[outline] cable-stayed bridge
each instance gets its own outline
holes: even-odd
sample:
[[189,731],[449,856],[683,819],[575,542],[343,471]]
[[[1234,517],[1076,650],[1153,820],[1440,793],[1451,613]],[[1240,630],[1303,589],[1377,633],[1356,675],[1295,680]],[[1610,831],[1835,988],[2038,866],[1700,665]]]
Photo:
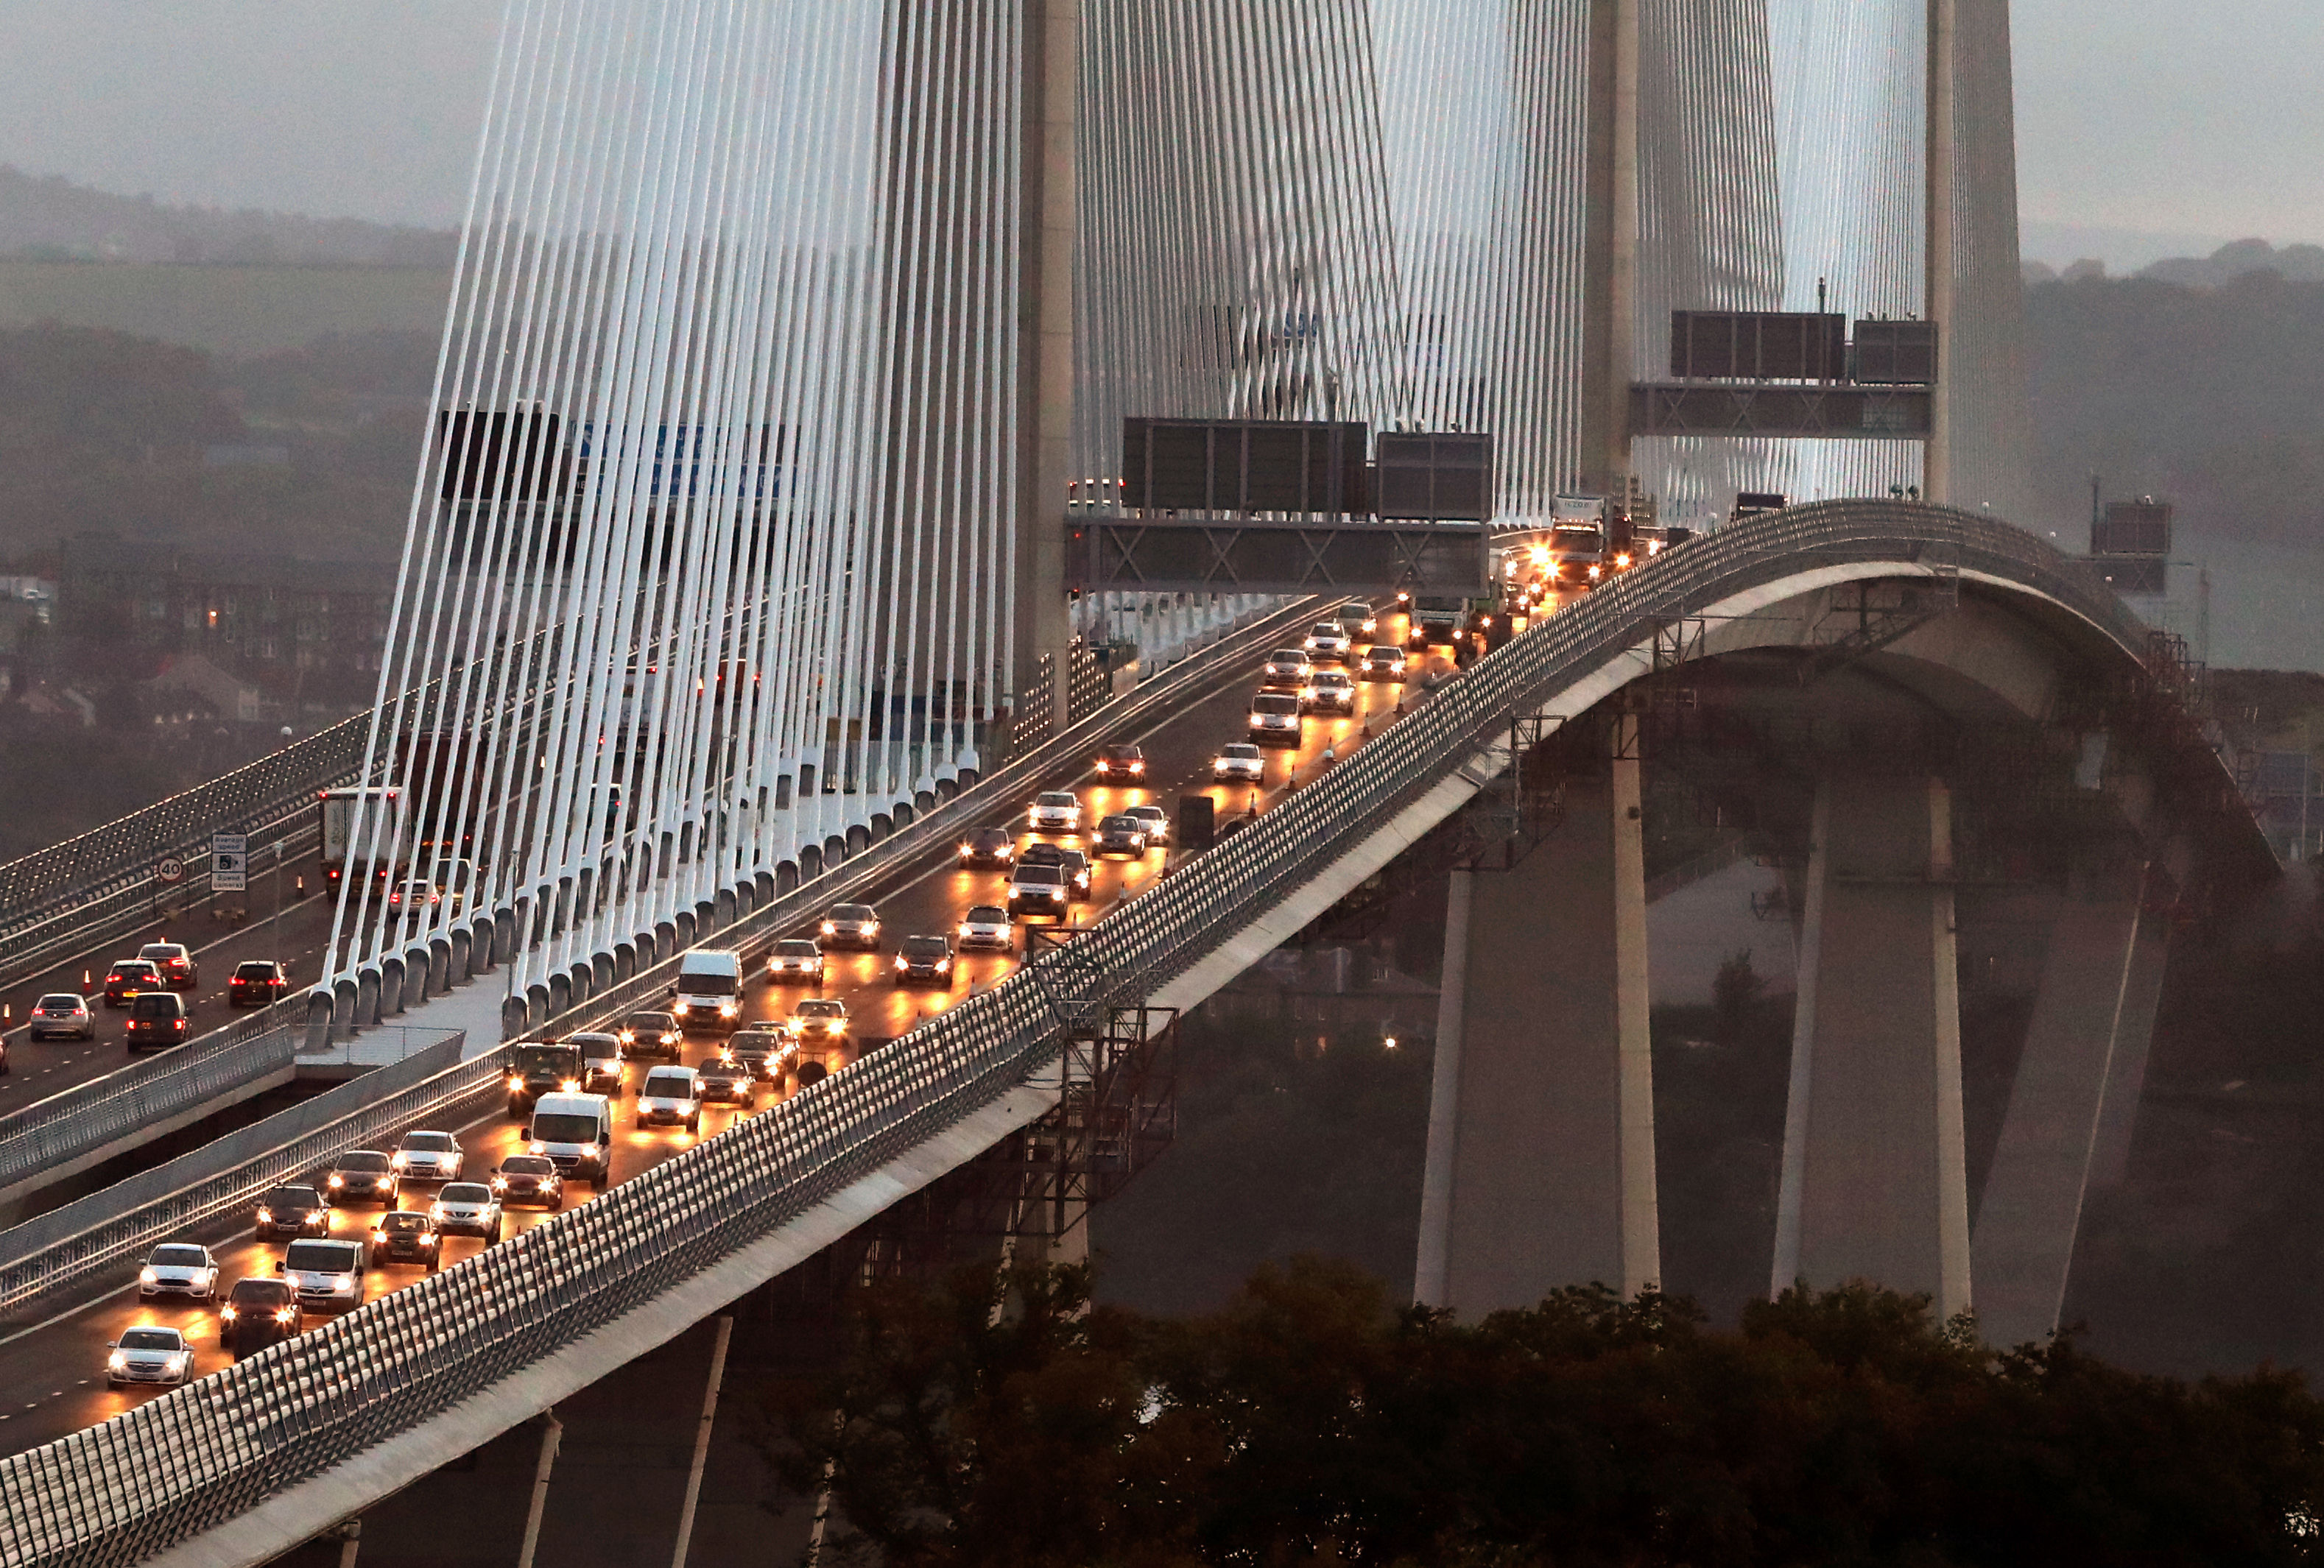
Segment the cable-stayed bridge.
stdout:
[[[31,1318],[88,1298],[167,1235],[227,1236],[266,1187],[426,1123],[506,1152],[501,1032],[570,1032],[662,998],[687,949],[765,950],[849,896],[950,924],[957,837],[1019,820],[1032,791],[1082,785],[1094,744],[1136,735],[1181,778],[1241,723],[1255,665],[1337,601],[1095,586],[1075,577],[1072,527],[1129,497],[1126,420],[1492,436],[1485,502],[1448,536],[1537,537],[1565,492],[1656,495],[1667,519],[1715,513],[1736,490],[1827,498],[1684,541],[1545,615],[1471,666],[1382,689],[1314,734],[1289,787],[1216,847],[1098,876],[1093,917],[1072,940],[992,962],[933,1013],[851,971],[859,1029],[893,1041],[696,1143],[624,1130],[619,1178],[585,1203],[298,1337],[5,1462],[0,1547],[14,1562],[263,1561],[540,1411],[1074,1099],[1074,1054],[1130,1012],[1193,1006],[1268,949],[1401,879],[1450,876],[1453,894],[1416,1295],[1478,1312],[1581,1279],[1659,1280],[1640,830],[1641,768],[1738,756],[1798,899],[1804,965],[1772,1282],[1875,1276],[2027,1337],[2055,1323],[2084,1190],[2121,1158],[2175,912],[2251,863],[2257,835],[2183,704],[2187,671],[2086,571],[2006,522],[2019,497],[2006,6],[1997,1],[1482,4],[863,5],[512,0],[499,50],[377,707],[293,788],[350,788],[321,974],[267,1022],[315,1047],[456,1017],[466,1047],[356,1083],[278,1141],[199,1151],[0,1235],[0,1297]],[[1672,380],[1674,311],[1822,319],[1811,302],[1871,322],[1933,322],[1943,369],[1915,382],[1926,427],[1790,428],[1748,413],[1769,382],[1854,383],[1840,376],[1690,375],[1744,412],[1724,427],[1637,422]],[[1957,932],[1984,885],[2037,889],[2051,933],[2025,1057],[1971,1227],[1961,1121]],[[0,1358],[80,1356],[119,1314],[105,1305],[0,1344]],[[1270,526],[1321,509],[1251,503],[1199,523]],[[1138,683],[1098,670],[1090,644],[1136,641]],[[1061,1163],[1019,1197],[1073,1209]],[[2056,852],[2025,871],[1997,848],[2039,839]]]

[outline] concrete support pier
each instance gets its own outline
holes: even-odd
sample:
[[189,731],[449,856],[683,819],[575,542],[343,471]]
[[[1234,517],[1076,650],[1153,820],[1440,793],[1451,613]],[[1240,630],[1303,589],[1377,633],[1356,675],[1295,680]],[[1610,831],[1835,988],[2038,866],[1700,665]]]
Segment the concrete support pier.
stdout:
[[1642,848],[1636,748],[1618,747],[1611,779],[1568,784],[1564,822],[1514,869],[1453,872],[1415,1291],[1420,1303],[1452,1307],[1472,1320],[1499,1308],[1529,1307],[1557,1288],[1600,1281],[1630,1295],[1660,1279]]
[[2135,866],[2106,876],[2085,878],[2062,899],[2052,924],[2048,952],[2003,1127],[1979,1206],[1972,1249],[1981,1334],[1997,1346],[2042,1341],[2056,1328],[2118,1053],[2142,1064],[2153,1025],[2162,967],[2152,920],[2141,912],[2145,867]]
[[1945,1317],[1970,1306],[1970,1256],[1965,1173],[1949,793],[1934,779],[1842,775],[1820,782],[1814,804],[1772,1287],[1778,1293],[1801,1279],[1826,1288],[1858,1278],[1898,1290],[1927,1292]]

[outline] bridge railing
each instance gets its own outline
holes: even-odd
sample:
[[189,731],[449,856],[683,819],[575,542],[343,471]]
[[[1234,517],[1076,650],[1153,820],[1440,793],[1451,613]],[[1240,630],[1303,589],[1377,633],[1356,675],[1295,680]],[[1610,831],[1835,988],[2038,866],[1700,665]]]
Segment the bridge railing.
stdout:
[[1314,876],[1501,734],[1511,712],[1540,707],[1563,684],[1647,640],[1655,623],[1823,561],[1918,562],[1940,546],[1960,569],[1987,572],[2050,596],[2131,647],[2137,623],[2052,551],[2006,526],[1937,509],[1829,503],[1749,521],[1688,544],[1512,641],[1324,776],[1100,921],[1064,951],[1045,952],[993,990],[968,997],[880,1052],[594,1199],[435,1276],[90,1430],[0,1463],[0,1550],[9,1562],[124,1565],[217,1525],[549,1357],[784,1224],[1001,1096],[1056,1056],[1058,1029],[1043,981],[1076,985],[1093,1000],[1131,1001],[1185,969]]

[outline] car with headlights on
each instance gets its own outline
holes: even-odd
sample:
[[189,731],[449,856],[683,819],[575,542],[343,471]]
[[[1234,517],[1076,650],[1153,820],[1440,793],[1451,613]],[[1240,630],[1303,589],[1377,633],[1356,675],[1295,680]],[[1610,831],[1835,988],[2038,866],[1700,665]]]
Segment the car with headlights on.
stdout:
[[1143,857],[1149,848],[1148,830],[1140,819],[1122,814],[1115,814],[1102,818],[1093,844],[1094,852],[1099,858],[1117,856],[1134,857]]
[[822,949],[814,940],[804,939],[784,939],[777,941],[768,956],[766,967],[768,982],[776,985],[792,984],[821,986],[825,980],[825,962]]
[[1338,662],[1345,659],[1351,650],[1351,640],[1344,628],[1336,620],[1314,622],[1303,642],[1302,651],[1308,655],[1311,660]]
[[1314,663],[1303,651],[1296,649],[1277,649],[1270,654],[1262,667],[1261,683],[1263,690],[1296,690],[1305,683],[1314,674]]
[[1089,898],[1093,886],[1093,873],[1089,857],[1081,850],[1044,843],[1028,846],[1020,864],[1028,867],[1054,866],[1063,870],[1068,897],[1077,901]]
[[505,1209],[529,1206],[556,1212],[563,1206],[563,1177],[554,1161],[546,1156],[510,1155],[493,1174],[490,1187]]
[[895,961],[895,983],[899,986],[928,984],[951,986],[955,960],[950,939],[943,935],[908,935],[899,944]]
[[139,1274],[139,1299],[152,1300],[167,1295],[208,1302],[215,1298],[220,1268],[207,1247],[189,1243],[165,1243],[154,1248]]
[[364,1249],[351,1240],[300,1240],[290,1242],[277,1270],[294,1288],[303,1313],[346,1312],[363,1304]]
[[404,1134],[391,1156],[391,1166],[403,1181],[437,1182],[456,1180],[461,1177],[465,1155],[456,1137],[446,1132],[415,1131]]
[[253,1233],[255,1240],[264,1241],[285,1237],[327,1237],[332,1224],[329,1211],[321,1194],[309,1186],[283,1185],[267,1189],[259,1197],[254,1210]]
[[731,1031],[739,1025],[744,991],[741,952],[730,949],[696,949],[680,956],[678,974],[671,988],[671,1008],[682,1031],[700,1027]]
[[698,1132],[701,1107],[699,1076],[695,1068],[679,1066],[659,1066],[651,1069],[641,1084],[636,1103],[636,1124],[641,1128],[666,1124],[682,1126],[689,1132]]
[[1012,837],[1005,828],[991,826],[972,830],[959,841],[958,858],[962,866],[973,868],[1005,869],[1015,860],[1015,846]]
[[28,1014],[28,1039],[34,1042],[58,1038],[95,1040],[97,1030],[96,1020],[84,997],[73,993],[57,993],[41,996]]
[[569,1178],[584,1178],[603,1185],[610,1174],[613,1145],[613,1105],[606,1096],[585,1094],[544,1096],[522,1132],[526,1154],[549,1158]]
[[138,995],[166,988],[167,982],[160,969],[152,962],[140,958],[115,960],[109,968],[102,986],[106,1006],[116,1008],[125,1006]]
[[863,903],[841,903],[832,907],[818,926],[817,940],[823,949],[850,948],[868,951],[880,950],[881,922],[874,906]]
[[581,1049],[569,1039],[562,1041],[521,1041],[511,1047],[511,1068],[506,1078],[506,1099],[509,1114],[521,1118],[546,1094],[580,1092],[583,1061]]
[[1130,806],[1122,813],[1145,823],[1149,843],[1157,847],[1167,847],[1169,841],[1169,820],[1167,811],[1160,805],[1148,803]]
[[420,1211],[400,1210],[380,1215],[371,1233],[367,1254],[368,1266],[375,1270],[392,1263],[411,1263],[424,1266],[429,1272],[436,1272],[440,1265],[441,1239],[430,1214]]
[[697,1069],[697,1096],[702,1105],[721,1104],[747,1111],[754,1107],[759,1079],[749,1066],[723,1052],[703,1062]]
[[158,942],[142,945],[136,958],[153,964],[172,988],[182,991],[198,989],[198,970],[197,962],[189,948],[183,943],[171,942]]
[[107,1343],[106,1380],[109,1387],[116,1389],[135,1384],[180,1386],[191,1379],[192,1350],[180,1331],[172,1327],[145,1326],[125,1329],[119,1340]]
[[582,1063],[579,1093],[618,1096],[623,1087],[626,1075],[620,1039],[613,1033],[584,1031],[567,1038],[580,1051]]
[[1102,747],[1094,765],[1097,776],[1102,780],[1118,783],[1138,783],[1145,779],[1148,765],[1141,748],[1135,744],[1115,743]]
[[387,1153],[369,1151],[351,1151],[340,1156],[325,1181],[325,1192],[333,1206],[376,1202],[392,1206],[398,1193],[397,1174]]
[[809,998],[798,1003],[787,1024],[787,1031],[792,1040],[802,1047],[810,1042],[823,1045],[843,1041],[848,1032],[850,1019],[844,1001],[837,998]]
[[503,1208],[487,1183],[463,1181],[446,1185],[428,1212],[440,1235],[475,1236],[491,1244],[501,1240]]
[[281,964],[273,960],[256,959],[240,962],[229,977],[227,1000],[232,1007],[254,1007],[270,1005],[287,993],[290,984]]
[[795,1048],[779,1022],[763,1021],[752,1023],[731,1037],[720,1055],[745,1069],[759,1082],[772,1082]]
[[1006,910],[995,905],[977,905],[970,908],[957,929],[956,938],[960,950],[1008,951],[1014,944],[1013,927]]
[[1378,618],[1371,606],[1362,601],[1350,601],[1340,607],[1335,618],[1341,627],[1349,636],[1351,642],[1360,636],[1368,637],[1378,630]]
[[1044,914],[1064,917],[1067,913],[1072,897],[1063,866],[1055,864],[1020,864],[1012,871],[1007,888],[1007,908],[1018,918]]
[[1258,745],[1297,745],[1301,742],[1303,706],[1296,692],[1265,692],[1252,697],[1249,716],[1249,732],[1251,742]]
[[1303,708],[1310,711],[1351,714],[1355,708],[1355,686],[1351,677],[1343,671],[1330,670],[1318,672],[1301,691],[1300,699]]
[[220,1347],[237,1360],[298,1334],[303,1325],[303,1312],[295,1289],[286,1279],[247,1276],[235,1283],[218,1314]]
[[1388,644],[1375,644],[1369,647],[1361,659],[1360,673],[1363,679],[1375,682],[1400,682],[1405,679],[1408,666],[1408,656],[1403,648]]
[[676,1015],[665,1011],[640,1011],[625,1015],[616,1033],[626,1057],[632,1060],[651,1058],[678,1061],[680,1056],[682,1035]]
[[1232,742],[1222,746],[1213,758],[1212,768],[1214,781],[1259,784],[1264,782],[1266,759],[1259,747],[1250,742]]
[[1072,834],[1081,830],[1082,810],[1076,796],[1071,791],[1046,791],[1038,794],[1028,810],[1027,819],[1028,830],[1035,833]]

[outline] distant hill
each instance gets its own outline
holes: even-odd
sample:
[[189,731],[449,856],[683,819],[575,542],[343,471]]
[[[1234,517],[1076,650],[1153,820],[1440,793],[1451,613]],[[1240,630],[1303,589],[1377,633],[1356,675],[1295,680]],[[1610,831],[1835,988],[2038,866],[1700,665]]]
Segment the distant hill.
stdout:
[[449,231],[257,211],[160,205],[148,197],[124,197],[77,185],[59,177],[39,178],[8,165],[0,165],[0,255],[39,261],[96,261],[242,265],[450,267],[457,236]]
[[[2224,244],[2208,257],[2176,257],[2155,261],[2129,276],[2194,288],[2218,288],[2255,273],[2272,272],[2292,282],[2324,281],[2324,246],[2294,243],[2278,249],[2264,239],[2248,238]],[[2025,261],[2023,271],[2029,286],[2056,280],[2079,281],[2107,276],[2104,262],[2085,259],[2059,269],[2039,261]]]

